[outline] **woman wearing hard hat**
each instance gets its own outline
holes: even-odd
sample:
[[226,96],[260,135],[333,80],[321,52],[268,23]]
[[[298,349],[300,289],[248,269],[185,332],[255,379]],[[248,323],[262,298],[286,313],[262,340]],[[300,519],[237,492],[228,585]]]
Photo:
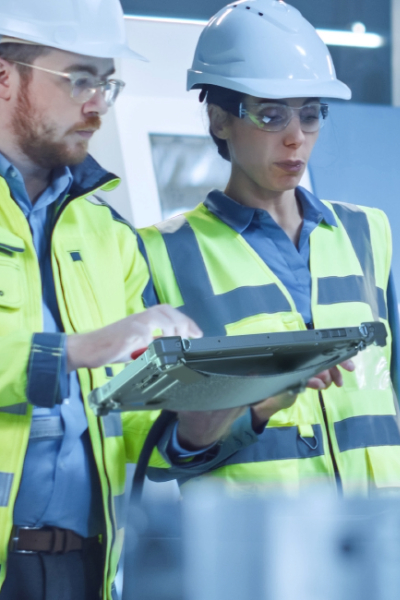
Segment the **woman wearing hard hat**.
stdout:
[[241,0],[222,9],[212,18],[200,36],[192,67],[188,72],[188,89],[200,89],[200,100],[207,103],[211,134],[221,155],[231,163],[231,175],[225,191],[213,190],[201,205],[186,214],[141,231],[149,259],[159,300],[177,307],[184,305],[184,312],[194,317],[206,335],[231,335],[359,325],[362,321],[380,320],[386,323],[390,341],[384,349],[376,347],[357,358],[357,367],[332,371],[312,384],[294,403],[270,398],[253,409],[253,427],[259,433],[258,442],[237,453],[210,474],[240,489],[286,491],[298,491],[311,484],[324,483],[347,494],[366,494],[400,487],[400,438],[390,376],[391,344],[386,297],[389,283],[391,243],[388,220],[380,210],[322,201],[298,185],[329,109],[323,98],[350,99],[350,89],[337,79],[329,51],[316,32],[294,7],[274,0]]

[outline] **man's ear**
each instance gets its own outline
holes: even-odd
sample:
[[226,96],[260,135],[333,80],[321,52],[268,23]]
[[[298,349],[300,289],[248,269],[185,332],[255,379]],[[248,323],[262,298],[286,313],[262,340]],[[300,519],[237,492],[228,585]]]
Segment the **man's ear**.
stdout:
[[11,63],[0,57],[0,100],[9,100],[11,96],[11,73],[12,67]]
[[210,122],[210,127],[213,134],[217,137],[221,139],[225,140],[229,139],[230,133],[231,114],[226,111],[219,106],[212,104],[208,104],[208,114]]

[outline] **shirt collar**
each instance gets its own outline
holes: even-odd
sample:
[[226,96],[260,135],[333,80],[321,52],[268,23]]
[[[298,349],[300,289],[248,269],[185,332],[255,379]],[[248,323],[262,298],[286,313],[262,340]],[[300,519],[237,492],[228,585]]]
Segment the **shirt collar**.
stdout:
[[[245,231],[255,217],[255,214],[260,212],[260,209],[245,206],[233,200],[219,190],[213,190],[208,195],[204,203],[208,210],[238,233]],[[310,192],[301,187],[296,187],[296,195],[302,206],[304,219],[318,223],[323,221],[328,225],[333,226],[337,226],[337,221],[331,210],[320,200]]]
[[208,210],[233,229],[239,233],[242,233],[250,224],[254,217],[255,208],[245,206],[235,201],[219,190],[213,190],[208,195],[204,203]]
[[10,176],[14,169],[17,173],[19,173],[17,169],[15,169],[11,163],[0,153],[0,176],[6,179]]
[[[59,199],[61,195],[65,196],[68,192],[71,186],[73,179],[72,173],[68,166],[55,168],[51,174],[51,179],[48,187],[43,193],[35,204],[35,211]],[[18,190],[16,197],[17,202],[25,205],[27,210],[32,210],[32,205],[26,190],[24,180],[20,172],[5,156],[0,153],[0,176],[4,178],[9,186],[12,193]]]
[[296,189],[296,196],[302,206],[304,218],[311,221],[318,222],[324,221],[328,225],[337,227],[337,221],[332,211],[319,199],[309,191],[299,185]]

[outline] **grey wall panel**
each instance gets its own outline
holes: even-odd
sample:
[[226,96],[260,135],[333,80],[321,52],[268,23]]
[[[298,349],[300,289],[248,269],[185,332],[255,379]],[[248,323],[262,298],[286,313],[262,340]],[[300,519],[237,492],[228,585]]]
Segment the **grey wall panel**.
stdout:
[[400,108],[394,107],[361,104],[331,103],[330,115],[326,125],[322,130],[310,163],[310,170],[314,191],[318,197],[380,208],[386,212],[389,218],[393,234],[393,269],[398,295],[400,291],[400,118]]

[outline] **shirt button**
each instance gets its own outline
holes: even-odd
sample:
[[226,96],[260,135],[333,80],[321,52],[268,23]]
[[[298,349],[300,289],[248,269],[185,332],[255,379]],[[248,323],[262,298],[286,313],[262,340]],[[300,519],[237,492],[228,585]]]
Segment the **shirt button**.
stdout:
[[70,401],[67,399],[65,401],[64,399],[64,404],[69,405]]
[[10,172],[10,176],[14,178],[17,176],[17,171],[16,173],[15,169],[11,169]]

